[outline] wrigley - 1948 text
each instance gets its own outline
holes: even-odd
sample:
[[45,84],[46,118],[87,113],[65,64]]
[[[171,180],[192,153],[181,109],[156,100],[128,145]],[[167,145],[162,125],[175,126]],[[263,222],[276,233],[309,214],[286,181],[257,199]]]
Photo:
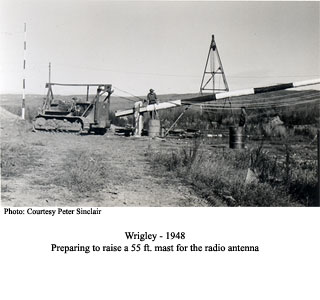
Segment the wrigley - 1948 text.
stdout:
[[96,208],[86,208],[88,209],[80,208],[73,209],[67,208],[53,208],[49,209],[43,208],[39,209],[35,208],[29,208],[25,209],[17,208],[4,208],[4,214],[13,215],[48,215],[52,216],[59,215],[97,215],[101,214],[102,209]]

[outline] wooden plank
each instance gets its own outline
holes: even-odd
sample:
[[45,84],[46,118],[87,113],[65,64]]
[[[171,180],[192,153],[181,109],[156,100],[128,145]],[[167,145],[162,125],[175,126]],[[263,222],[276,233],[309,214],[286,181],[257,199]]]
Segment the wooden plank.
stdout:
[[115,114],[116,117],[120,117],[130,115],[134,113],[134,109],[132,109],[134,108],[122,111],[116,111]]

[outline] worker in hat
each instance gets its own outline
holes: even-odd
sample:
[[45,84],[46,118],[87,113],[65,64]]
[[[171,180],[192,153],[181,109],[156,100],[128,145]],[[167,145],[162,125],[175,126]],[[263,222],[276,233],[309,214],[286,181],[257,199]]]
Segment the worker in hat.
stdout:
[[[148,94],[147,97],[148,105],[157,104],[158,104],[158,101],[157,96],[153,89],[150,89]],[[156,115],[156,111],[155,109],[153,113],[151,110],[150,115],[150,117],[153,119],[155,119]]]
[[157,96],[153,89],[150,89],[148,95],[147,94],[148,104],[157,104],[158,102]]

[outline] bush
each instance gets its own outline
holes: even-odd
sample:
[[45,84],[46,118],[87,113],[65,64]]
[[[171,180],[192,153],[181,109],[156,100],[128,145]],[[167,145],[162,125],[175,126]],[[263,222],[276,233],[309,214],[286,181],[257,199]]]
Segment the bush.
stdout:
[[111,111],[109,116],[111,124],[115,125],[116,126],[125,127],[127,125],[132,126],[133,124],[133,116],[123,117],[117,117],[115,116],[115,112]]
[[[292,163],[289,167],[293,171],[289,173],[289,178],[287,184],[287,190],[289,194],[303,205],[308,206],[313,206],[316,200],[317,194],[317,161],[312,161],[310,162],[296,163]],[[292,164],[296,164],[293,168]]]
[[[316,168],[312,165],[301,167],[293,161],[291,149],[288,145],[284,148],[285,155],[284,159],[274,156],[270,156],[263,148],[263,144],[250,150],[238,151],[233,151],[228,149],[222,152],[217,150],[211,153],[202,151],[201,144],[198,142],[181,149],[169,152],[150,152],[151,159],[150,161],[154,168],[158,168],[164,166],[166,171],[170,171],[182,178],[196,190],[198,194],[207,199],[214,205],[237,206],[289,206],[312,205],[316,190]],[[258,177],[258,182],[247,184],[245,182],[248,167],[254,170]]]
[[244,206],[274,207],[277,206],[296,206],[300,204],[294,202],[286,192],[282,189],[278,187],[274,187],[267,183],[254,183],[256,184],[242,185],[233,190],[233,194],[236,201],[235,205]]

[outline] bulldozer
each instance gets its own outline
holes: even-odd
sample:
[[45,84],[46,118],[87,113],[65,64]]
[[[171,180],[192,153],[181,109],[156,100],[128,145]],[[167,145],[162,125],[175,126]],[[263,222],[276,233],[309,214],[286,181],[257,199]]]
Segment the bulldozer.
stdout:
[[[36,131],[62,132],[79,133],[93,133],[101,135],[105,134],[108,128],[110,128],[110,119],[109,115],[110,111],[110,99],[112,92],[112,84],[72,84],[50,83],[46,83],[47,93],[40,111],[33,121],[33,130]],[[86,99],[78,99],[77,97],[73,97],[70,99],[60,99],[63,97],[54,97],[53,90],[53,86],[86,87]],[[96,92],[92,99],[90,95],[90,87],[96,88]]]

